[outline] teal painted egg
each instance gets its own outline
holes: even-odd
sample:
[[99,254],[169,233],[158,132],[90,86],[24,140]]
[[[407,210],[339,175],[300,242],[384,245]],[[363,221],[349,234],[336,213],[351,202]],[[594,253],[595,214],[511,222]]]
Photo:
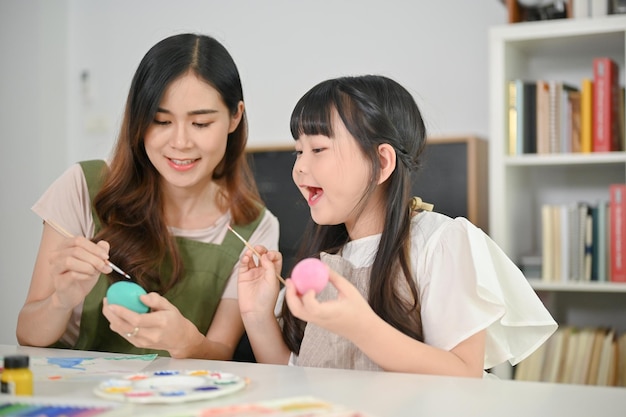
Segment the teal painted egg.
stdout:
[[139,295],[146,294],[146,291],[136,283],[128,281],[119,281],[112,284],[107,291],[107,299],[109,304],[113,304],[120,305],[138,313],[145,313],[149,311],[149,307],[140,301]]

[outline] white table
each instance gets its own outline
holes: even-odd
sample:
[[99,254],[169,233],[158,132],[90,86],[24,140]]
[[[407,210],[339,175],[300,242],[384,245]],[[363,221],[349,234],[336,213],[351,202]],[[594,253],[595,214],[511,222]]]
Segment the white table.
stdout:
[[[156,415],[188,409],[190,404],[200,407],[212,405],[244,404],[297,396],[311,396],[379,417],[512,416],[534,417],[538,416],[593,417],[626,416],[626,388],[526,382],[503,380],[458,378],[381,372],[371,372],[295,367],[220,361],[186,360],[159,357],[144,369],[150,371],[169,369],[182,370],[211,369],[229,372],[249,378],[250,382],[242,391],[217,399],[181,405],[128,405],[117,411],[118,415]],[[48,397],[102,401],[92,393],[95,385],[69,380],[63,381],[35,380],[35,394]],[[55,349],[32,348],[0,345],[0,356],[18,353],[42,357],[112,356],[112,354]]]

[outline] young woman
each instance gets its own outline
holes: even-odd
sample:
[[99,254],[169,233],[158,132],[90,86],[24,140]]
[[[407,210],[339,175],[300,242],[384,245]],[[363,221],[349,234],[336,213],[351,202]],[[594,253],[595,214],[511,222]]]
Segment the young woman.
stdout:
[[[231,359],[244,330],[237,301],[237,264],[244,246],[228,229],[229,224],[252,243],[278,248],[278,221],[262,204],[246,161],[247,124],[241,83],[237,67],[227,50],[214,38],[193,34],[180,34],[164,39],[152,47],[143,58],[133,78],[117,143],[110,162],[88,161],[72,166],[50,187],[32,209],[44,220],[43,234],[27,298],[18,318],[17,337],[20,344],[38,346],[61,346],[79,349],[135,353],[155,352],[179,358]],[[140,315],[119,305],[108,304],[105,295],[110,282],[126,278],[112,271],[109,259],[149,292],[140,299],[151,310]],[[75,237],[68,238],[59,232],[57,224]]]
[[507,360],[516,363],[531,353],[555,331],[556,324],[519,270],[487,236],[464,218],[453,218],[422,209],[428,206],[410,195],[411,172],[419,167],[421,152],[425,145],[426,131],[420,112],[410,93],[395,81],[381,76],[360,76],[327,80],[315,86],[300,99],[292,113],[291,130],[296,142],[296,160],[293,167],[293,179],[307,201],[316,226],[304,243],[301,257],[318,257],[328,266],[330,282],[321,293],[298,294],[291,280],[286,281],[282,314],[278,322],[273,311],[280,293],[274,271],[280,271],[282,260],[280,253],[260,247],[261,263],[257,267],[249,251],[242,258],[239,277],[239,304],[247,333],[258,361],[313,366],[478,377],[487,369]]

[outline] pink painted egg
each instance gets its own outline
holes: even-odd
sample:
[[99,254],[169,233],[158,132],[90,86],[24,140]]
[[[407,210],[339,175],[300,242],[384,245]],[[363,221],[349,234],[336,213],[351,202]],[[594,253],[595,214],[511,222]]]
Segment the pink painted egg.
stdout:
[[291,278],[299,294],[305,294],[307,291],[312,289],[317,295],[321,292],[328,282],[329,276],[328,270],[325,264],[317,258],[306,258],[296,264],[292,272]]

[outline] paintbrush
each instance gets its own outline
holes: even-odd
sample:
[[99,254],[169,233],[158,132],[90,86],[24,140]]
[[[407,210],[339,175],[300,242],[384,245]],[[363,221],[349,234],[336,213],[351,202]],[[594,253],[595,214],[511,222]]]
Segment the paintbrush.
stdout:
[[[238,238],[243,242],[245,246],[251,250],[259,259],[259,263],[260,262],[261,256],[243,237],[228,225],[228,229]],[[286,284],[284,280],[279,274],[275,272],[276,277],[282,284]]]
[[[71,233],[58,224],[51,220],[45,220],[45,222],[62,235],[68,238],[75,237]],[[107,261],[109,265],[112,269],[120,274],[129,280],[133,280],[132,279],[129,274],[128,274],[121,269],[110,261]]]

